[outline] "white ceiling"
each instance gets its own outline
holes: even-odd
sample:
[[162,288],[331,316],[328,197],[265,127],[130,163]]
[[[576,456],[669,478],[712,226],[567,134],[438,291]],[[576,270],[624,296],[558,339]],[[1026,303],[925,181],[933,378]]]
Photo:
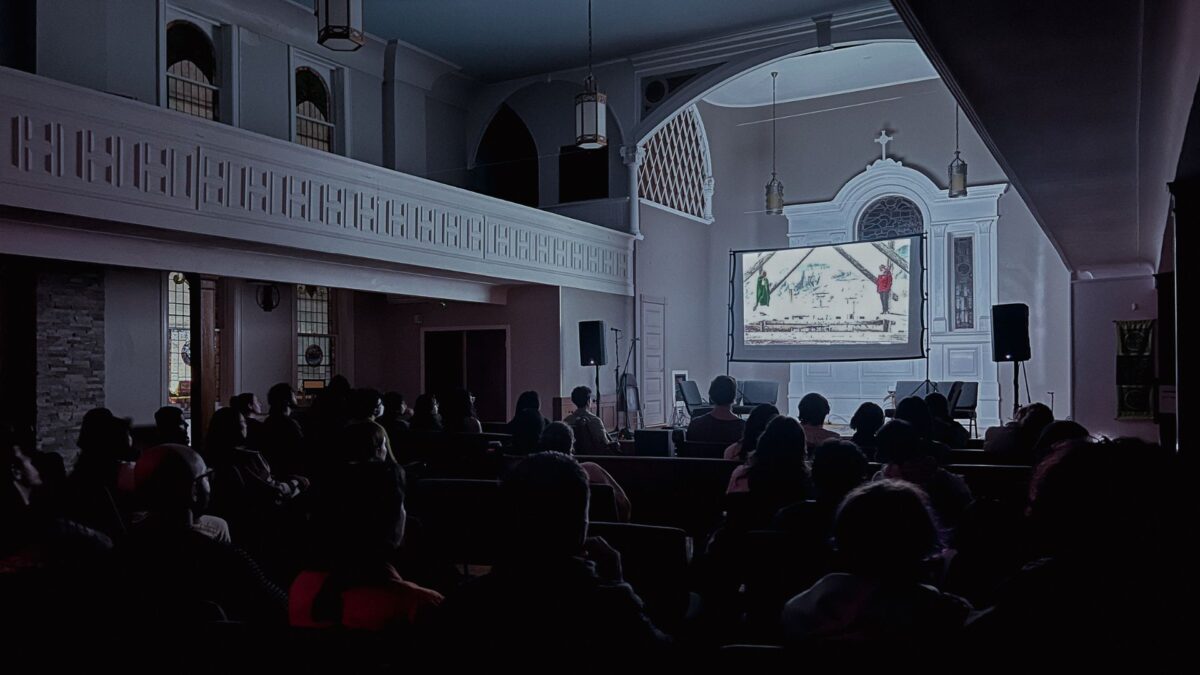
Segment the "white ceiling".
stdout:
[[791,57],[754,69],[728,82],[704,97],[706,103],[729,107],[748,107],[771,104],[771,72],[778,72],[777,101],[782,103],[870,89],[891,85],[938,78],[937,73],[915,41],[874,43]]
[[[584,66],[587,58],[587,0],[364,0],[364,29],[377,36],[403,40],[460,65],[468,75],[490,82]],[[862,0],[594,0],[593,9],[595,62],[600,62],[767,25],[801,20],[864,4]]]

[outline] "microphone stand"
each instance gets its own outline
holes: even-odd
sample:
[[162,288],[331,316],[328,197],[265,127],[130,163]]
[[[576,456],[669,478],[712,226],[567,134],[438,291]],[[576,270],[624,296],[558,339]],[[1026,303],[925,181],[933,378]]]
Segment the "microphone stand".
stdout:
[[620,349],[621,329],[613,327],[609,329],[614,333],[614,371],[616,399],[616,406],[614,414],[614,431],[620,430],[620,416],[622,407],[623,391],[621,385],[620,365],[618,361]]
[[[618,375],[618,386],[621,393],[620,397],[625,403],[625,426],[621,431],[625,438],[630,438],[628,402],[623,384],[624,377],[628,374],[630,360],[636,344],[640,339],[636,337],[631,338],[622,373]],[[639,392],[639,407],[640,405],[640,390]]]

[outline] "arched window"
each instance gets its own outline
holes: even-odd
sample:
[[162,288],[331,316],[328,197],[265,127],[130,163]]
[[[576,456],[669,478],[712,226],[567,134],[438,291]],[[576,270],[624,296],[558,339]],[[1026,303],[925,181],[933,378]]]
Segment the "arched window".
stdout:
[[333,108],[330,90],[321,75],[310,68],[303,67],[296,69],[295,80],[296,110],[296,141],[308,147],[332,152],[334,148],[334,132],[335,126],[332,112]]
[[167,27],[167,100],[169,108],[209,120],[217,120],[219,87],[217,80],[217,64],[214,46],[208,35],[195,25],[184,21],[174,21]]
[[858,224],[858,240],[863,241],[886,239],[922,234],[924,228],[922,213],[917,205],[905,197],[891,195],[880,198],[871,203],[861,214]]

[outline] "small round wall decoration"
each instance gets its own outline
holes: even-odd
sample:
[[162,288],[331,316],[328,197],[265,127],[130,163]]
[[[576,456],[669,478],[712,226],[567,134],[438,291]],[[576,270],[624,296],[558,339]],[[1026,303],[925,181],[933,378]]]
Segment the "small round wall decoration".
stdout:
[[313,367],[321,365],[324,356],[323,351],[319,345],[315,344],[311,344],[306,348],[304,356],[306,364]]
[[184,364],[190,366],[192,361],[191,356],[191,351],[190,340],[183,343],[180,349],[180,356]]

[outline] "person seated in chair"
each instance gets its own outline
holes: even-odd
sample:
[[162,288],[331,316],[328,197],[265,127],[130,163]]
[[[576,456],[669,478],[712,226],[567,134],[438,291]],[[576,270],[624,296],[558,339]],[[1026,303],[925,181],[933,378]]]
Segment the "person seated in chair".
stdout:
[[850,426],[855,431],[851,440],[863,453],[869,459],[873,459],[876,449],[875,435],[884,424],[886,420],[884,411],[878,404],[871,402],[864,402],[858,408],[850,420]]
[[175,444],[188,445],[190,442],[187,423],[182,409],[175,406],[163,406],[154,413],[156,444]]
[[723,458],[727,460],[734,460],[745,463],[756,448],[758,440],[767,424],[779,414],[778,409],[772,404],[760,404],[753,409],[746,422],[742,438],[738,441],[728,446],[724,451]]
[[942,443],[951,448],[960,449],[966,447],[970,437],[969,433],[966,428],[953,419],[946,396],[937,392],[931,392],[924,399],[933,421],[932,440]]
[[831,410],[830,404],[826,398],[818,393],[813,392],[803,396],[798,405],[797,417],[804,431],[808,447],[814,448],[827,440],[840,439],[840,434],[824,428],[824,423]]
[[[580,463],[588,477],[589,484],[600,484],[610,486],[613,490],[619,522],[629,522],[631,517],[631,505],[625,492],[617,481],[602,467],[594,462],[585,461]],[[558,452],[572,456],[575,454],[574,448],[575,438],[571,427],[562,422],[554,422],[549,424],[541,434],[538,445],[538,451],[545,452]]]
[[469,636],[471,649],[447,649],[451,658],[501,664],[528,664],[533,653],[543,663],[564,663],[567,658],[593,669],[599,660],[627,665],[630,657],[644,658],[665,645],[668,640],[646,616],[641,600],[622,577],[619,554],[600,538],[588,538],[588,476],[574,459],[559,452],[542,452],[524,459],[500,482],[505,531],[498,559],[491,571],[450,595],[442,606],[442,636],[447,646],[459,645]]
[[291,414],[298,404],[294,388],[288,382],[274,384],[268,391],[268,414],[261,424],[259,438],[259,450],[274,469],[284,474],[298,474],[303,475],[309,470],[302,427]]
[[144,452],[136,466],[136,490],[148,513],[121,543],[117,552],[130,619],[150,627],[165,621],[199,621],[222,617],[246,621],[279,622],[284,619],[287,600],[284,592],[268,580],[251,557],[240,549],[197,530],[195,524],[207,506],[210,490],[210,471],[201,457],[189,447],[180,445],[159,445]]
[[574,432],[576,450],[579,454],[588,455],[615,454],[620,452],[620,444],[611,438],[606,430],[602,420],[592,412],[593,391],[588,386],[578,386],[572,390],[571,399],[577,409],[563,420]]
[[400,628],[428,619],[443,600],[442,594],[402,579],[391,561],[404,538],[407,516],[404,503],[405,485],[403,469],[394,463],[372,462],[348,466],[331,481],[315,510],[314,517],[319,543],[316,558],[293,581],[289,595],[289,621],[292,626],[321,628],[338,626],[354,630],[376,631]]
[[947,528],[953,528],[972,499],[971,491],[961,476],[947,471],[939,466],[935,444],[922,436],[914,426],[903,420],[897,419],[886,423],[877,434],[878,453],[876,459],[884,464],[881,470],[875,475],[875,479],[891,478],[905,480],[918,486],[928,495],[928,500],[941,525]]
[[685,437],[689,442],[732,444],[742,439],[746,422],[732,412],[732,407],[737,396],[737,385],[735,379],[727,375],[720,375],[713,379],[708,390],[709,402],[713,407],[712,411],[692,419],[688,425]]
[[905,481],[883,480],[861,486],[850,492],[838,510],[833,528],[833,546],[842,571],[827,574],[810,588],[787,602],[781,615],[785,639],[794,645],[818,640],[869,644],[915,649],[944,643],[962,628],[972,607],[966,601],[927,585],[931,569],[936,567],[943,548],[937,524],[922,491]]

